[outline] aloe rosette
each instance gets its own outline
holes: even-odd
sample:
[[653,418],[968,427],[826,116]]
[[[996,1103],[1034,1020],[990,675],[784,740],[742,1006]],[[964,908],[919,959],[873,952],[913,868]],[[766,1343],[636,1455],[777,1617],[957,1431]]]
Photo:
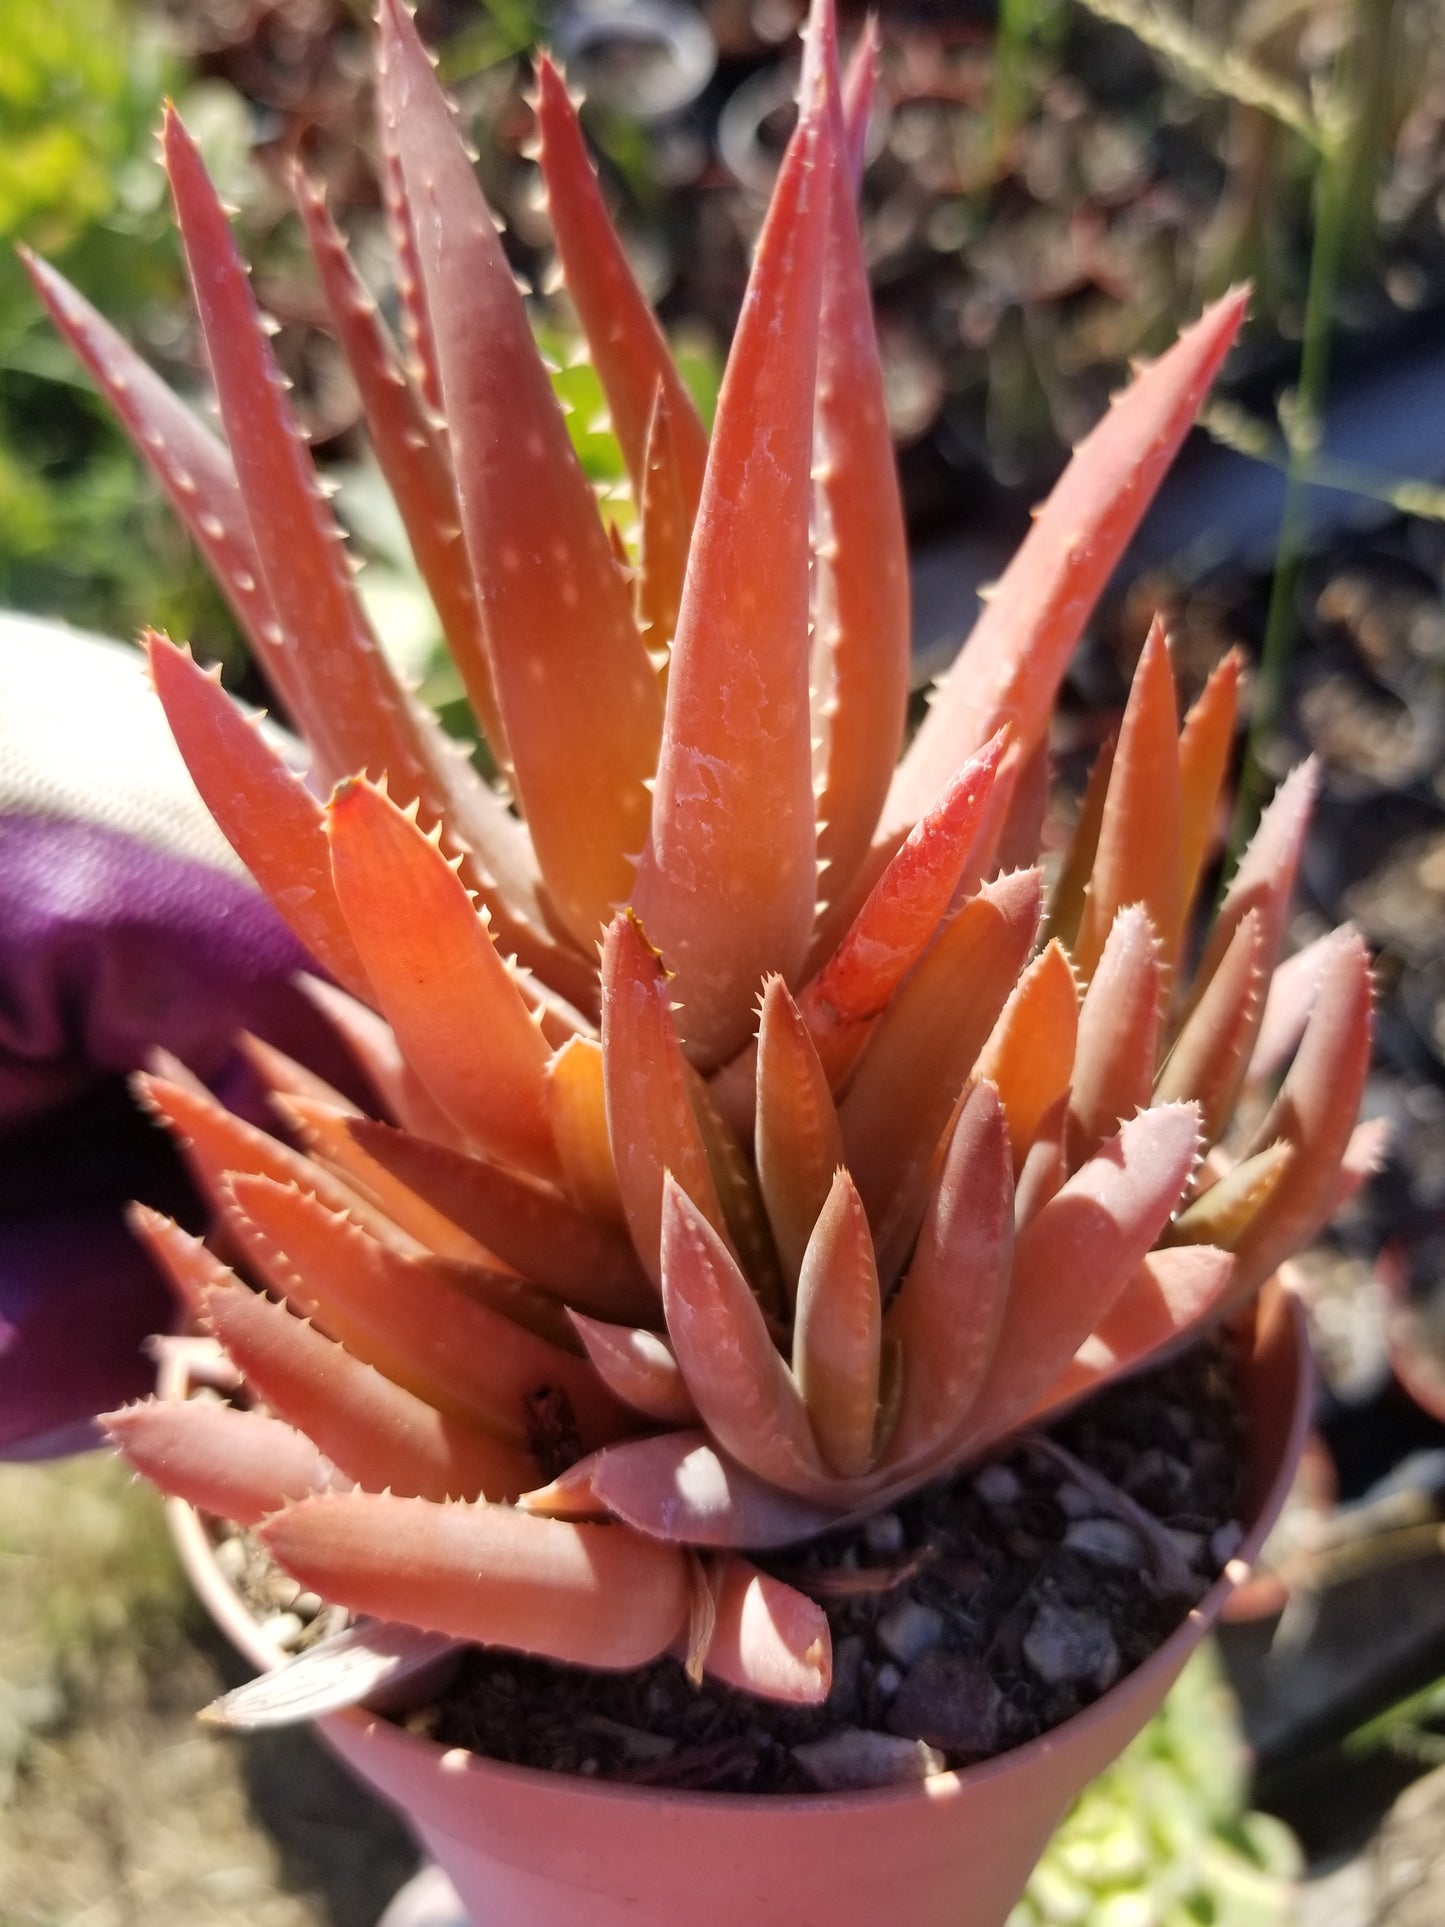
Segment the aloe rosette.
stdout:
[[208,1247],[145,1210],[136,1227],[250,1391],[250,1405],[151,1401],[110,1417],[121,1450],[169,1491],[254,1529],[297,1580],[366,1617],[603,1667],[633,1667],[665,1652],[756,1694],[816,1702],[831,1675],[824,1614],[751,1557],[868,1515],[1238,1309],[1368,1171],[1376,1141],[1353,1127],[1369,1051],[1371,978],[1360,938],[1339,931],[1280,964],[1286,914],[1316,780],[1307,764],[1282,784],[1201,942],[1199,906],[1233,741],[1240,665],[1227,657],[1181,724],[1163,630],[1150,633],[1115,744],[1099,763],[1063,860],[1040,867],[1050,709],[1079,632],[1236,335],[1246,298],[1226,296],[1134,381],[1073,457],[902,757],[908,654],[907,560],[854,199],[877,48],[866,34],[842,83],[829,5],[814,7],[799,112],[760,241],[712,432],[705,431],[610,224],[563,79],[544,55],[537,69],[538,154],[563,277],[609,403],[637,514],[625,541],[600,516],[531,334],[526,307],[430,62],[399,0],[383,0],[378,75],[384,191],[399,264],[401,343],[393,340],[314,187],[298,178],[299,208],[384,470],[499,771],[486,783],[397,680],[369,628],[220,205],[174,112],[163,144],[226,438],[218,440],[48,266],[31,263],[37,288],[192,528],[313,757],[304,780],[190,654],[152,635],[150,668],[175,737],[216,820],[328,979],[314,992],[370,1076],[382,1117],[366,1117],[302,1066],[253,1045],[285,1132],[271,1137],[229,1114],[179,1064],[159,1062],[141,1091],[184,1146],[244,1282]]

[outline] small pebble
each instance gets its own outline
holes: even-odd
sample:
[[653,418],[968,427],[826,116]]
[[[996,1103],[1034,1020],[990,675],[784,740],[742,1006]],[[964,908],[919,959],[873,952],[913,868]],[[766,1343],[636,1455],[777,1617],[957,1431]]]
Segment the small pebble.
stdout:
[[286,1611],[272,1614],[259,1624],[258,1631],[263,1638],[283,1650],[290,1651],[297,1645],[305,1630],[305,1624],[299,1616],[293,1612]]
[[312,1591],[302,1591],[292,1600],[290,1609],[306,1620],[314,1620],[323,1609],[324,1602],[320,1595]]
[[881,1698],[891,1699],[897,1692],[903,1681],[903,1674],[897,1666],[890,1662],[885,1662],[877,1671],[874,1677],[874,1688]]
[[983,1467],[973,1478],[973,1489],[981,1501],[991,1508],[1002,1508],[1015,1504],[1021,1495],[1022,1487],[1018,1476],[1007,1464],[995,1463]]
[[1230,1521],[1216,1529],[1209,1542],[1210,1557],[1218,1567],[1222,1568],[1234,1557],[1243,1541],[1244,1533],[1241,1524],[1236,1521]]
[[1082,1487],[1067,1481],[1059,1486],[1054,1494],[1057,1503],[1067,1518],[1074,1520],[1097,1516],[1100,1510],[1098,1502]]
[[279,1570],[274,1570],[267,1575],[261,1589],[264,1603],[280,1611],[293,1611],[302,1589],[299,1583],[291,1575]]
[[897,1514],[889,1512],[877,1515],[866,1522],[863,1529],[864,1541],[870,1553],[879,1558],[894,1557],[903,1551],[906,1541],[902,1522]]
[[1100,1564],[1121,1570],[1138,1570],[1145,1562],[1145,1547],[1140,1534],[1131,1526],[1122,1521],[1106,1517],[1077,1519],[1066,1531],[1063,1543],[1068,1548]]
[[1003,1696],[981,1661],[935,1649],[924,1655],[911,1671],[889,1709],[887,1724],[891,1731],[968,1757],[984,1757],[997,1750]]
[[247,1563],[247,1553],[245,1544],[239,1536],[231,1536],[220,1539],[215,1546],[216,1563],[224,1576],[233,1582],[239,1580]]
[[937,1644],[944,1627],[943,1615],[939,1611],[907,1597],[879,1619],[875,1627],[875,1637],[886,1653],[902,1667],[908,1668],[927,1650]]
[[921,1742],[870,1730],[845,1728],[824,1739],[796,1745],[792,1755],[815,1785],[823,1790],[840,1790],[920,1780],[947,1769],[943,1754]]
[[847,1721],[856,1717],[859,1705],[860,1674],[864,1658],[865,1642],[860,1634],[848,1634],[834,1642],[832,1680],[827,1701],[828,1710],[837,1719]]
[[1203,1534],[1180,1528],[1166,1528],[1167,1536],[1176,1547],[1186,1564],[1192,1567],[1199,1566],[1203,1561],[1206,1548],[1206,1540]]
[[1088,1683],[1103,1691],[1118,1676],[1120,1661],[1113,1635],[1107,1621],[1097,1614],[1047,1601],[1040,1607],[1023,1640],[1023,1654],[1031,1669],[1048,1684]]

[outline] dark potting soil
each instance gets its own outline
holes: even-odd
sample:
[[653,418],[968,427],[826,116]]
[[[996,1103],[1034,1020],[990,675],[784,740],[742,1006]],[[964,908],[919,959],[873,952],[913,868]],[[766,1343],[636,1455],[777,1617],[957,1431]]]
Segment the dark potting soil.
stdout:
[[921,1491],[864,1525],[758,1561],[823,1604],[832,1630],[835,1675],[827,1703],[811,1710],[766,1702],[707,1680],[696,1686],[671,1658],[625,1675],[571,1667],[497,1651],[469,1650],[443,1702],[417,1710],[405,1723],[439,1742],[528,1767],[657,1786],[757,1793],[802,1792],[907,1779],[974,1763],[1028,1741],[1075,1714],[1152,1654],[1212,1582],[1237,1546],[1241,1428],[1231,1349],[1213,1340],[1158,1371],[1103,1393],[1038,1440],[1026,1436],[984,1466]]

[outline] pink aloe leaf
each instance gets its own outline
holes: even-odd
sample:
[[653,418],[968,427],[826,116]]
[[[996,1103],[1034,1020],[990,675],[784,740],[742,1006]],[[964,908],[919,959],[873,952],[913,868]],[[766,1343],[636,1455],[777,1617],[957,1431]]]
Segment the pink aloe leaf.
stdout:
[[286,1501],[328,1489],[340,1476],[309,1438],[280,1420],[247,1412],[210,1400],[152,1399],[100,1416],[99,1424],[130,1465],[164,1491],[218,1517],[252,1526]]
[[1079,1016],[1066,1141],[1071,1166],[1078,1166],[1115,1132],[1121,1122],[1147,1103],[1155,1079],[1164,979],[1160,945],[1144,906],[1133,905],[1119,912],[1096,964]]
[[1251,1046],[1258,1029],[1262,1004],[1263,948],[1260,913],[1250,909],[1236,926],[1234,935],[1210,981],[1182,1027],[1159,1073],[1155,1091],[1159,1101],[1195,1100],[1200,1106],[1206,1143],[1213,1143],[1227,1127],[1245,1078]]
[[177,743],[207,807],[247,868],[318,962],[360,999],[371,1002],[373,994],[333,888],[321,806],[263,733],[258,719],[248,718],[222,689],[219,670],[203,671],[187,651],[150,631],[145,639],[152,679]]
[[1344,932],[1324,965],[1302,1042],[1271,1109],[1254,1136],[1255,1147],[1284,1140],[1296,1154],[1234,1250],[1239,1264],[1238,1296],[1253,1289],[1320,1227],[1335,1195],[1340,1165],[1348,1150],[1369,1065],[1372,1025],[1372,976],[1365,944],[1355,931]]
[[343,1115],[357,1115],[359,1106],[316,1073],[254,1033],[244,1032],[236,1039],[251,1068],[267,1091],[274,1108],[282,1098],[298,1099]]
[[661,1425],[682,1426],[697,1424],[697,1411],[667,1339],[649,1330],[600,1322],[574,1310],[571,1321],[595,1369],[609,1389],[628,1406]]
[[781,1318],[784,1306],[784,1280],[754,1161],[743,1147],[743,1135],[733,1129],[716,1102],[709,1082],[684,1060],[684,1074],[719,1202],[726,1236],[767,1315]]
[[1015,1187],[1015,1225],[1019,1228],[1028,1223],[1057,1192],[1069,1174],[1069,1165],[1065,1152],[1069,1092],[1067,1088],[1041,1117],[1033,1139],[1018,1169]]
[[292,654],[280,633],[229,451],[125,341],[57,271],[22,247],[19,251],[33,283],[57,328],[99,385],[137,449],[156,475],[173,507],[201,551],[277,691],[290,710],[299,710],[302,692]]
[[140,1203],[129,1204],[125,1216],[129,1228],[145,1247],[188,1315],[193,1319],[198,1310],[203,1289],[211,1284],[232,1282],[235,1275],[212,1254],[201,1240],[184,1231],[175,1221]]
[[979,1061],[979,1075],[996,1086],[1006,1119],[1015,1177],[1047,1117],[1068,1094],[1079,1026],[1079,988],[1063,946],[1054,940],[1030,963],[1012,993]]
[[827,1698],[832,1676],[830,1626],[822,1607],[802,1593],[735,1554],[726,1559],[714,1589],[715,1622],[704,1657],[704,1672],[732,1687],[772,1700],[814,1706]]
[[435,1410],[279,1304],[239,1284],[217,1282],[201,1292],[201,1314],[256,1393],[275,1414],[297,1428],[351,1480],[371,1491],[394,1490],[400,1496],[510,1499],[536,1482],[536,1464],[530,1455],[480,1429]]
[[1097,1330],[1085,1342],[1076,1357],[1029,1416],[1037,1424],[1115,1379],[1159,1362],[1191,1338],[1224,1303],[1235,1276],[1233,1256],[1209,1245],[1150,1252]]
[[782,1269],[789,1303],[793,1301],[808,1241],[844,1156],[841,1132],[827,1077],[803,1018],[780,977],[773,976],[764,985],[757,1058],[758,1101],[755,1140],[757,1170]]
[[1313,1005],[1324,967],[1341,938],[1338,931],[1328,931],[1277,965],[1269,981],[1258,1034],[1254,1042],[1247,1072],[1247,1083],[1253,1087],[1281,1073],[1297,1048]]
[[824,1531],[840,1517],[839,1511],[784,1491],[754,1475],[718,1449],[705,1432],[681,1430],[607,1447],[588,1462],[590,1489],[609,1513],[653,1537],[701,1547],[763,1549],[788,1545]]
[[324,190],[295,165],[291,177],[293,194],[321,280],[328,310],[359,392],[376,458],[397,505],[413,552],[472,707],[498,762],[507,763],[507,747],[487,658],[475,585],[464,541],[448,448],[400,360],[373,298],[355,268],[342,237],[327,211]]
[[613,1227],[588,1218],[553,1187],[487,1159],[470,1156],[360,1117],[344,1126],[352,1141],[405,1188],[541,1289],[596,1317],[629,1322],[656,1321],[656,1292],[626,1237]]
[[961,908],[876,1024],[839,1110],[847,1160],[881,1250],[906,1226],[905,1251],[924,1209],[930,1178],[930,1163],[967,1078],[1028,956],[1037,927],[1041,890],[1038,872],[1024,872],[991,883]]
[[661,1232],[665,1175],[670,1172],[716,1230],[723,1233],[725,1223],[694,1107],[670,1006],[667,973],[633,917],[622,914],[609,927],[602,950],[602,1042],[608,1128],[619,1185],[633,1243],[649,1277],[661,1285]]
[[1326,1222],[1343,1208],[1382,1166],[1387,1155],[1393,1132],[1391,1120],[1385,1116],[1363,1121],[1351,1134],[1325,1214]]
[[843,150],[848,177],[856,194],[861,186],[866,157],[866,142],[876,89],[881,45],[877,16],[870,13],[855,44],[844,75],[842,89],[842,107],[845,136]]
[[1185,436],[1244,318],[1248,291],[1235,290],[1214,304],[1158,361],[1138,375],[1080,446],[979,618],[955,667],[940,684],[928,716],[901,763],[883,818],[887,827],[914,822],[948,771],[1007,720],[1013,721],[1022,754],[1031,751],[1043,736],[1061,678],[1091,610]]
[[384,793],[363,780],[340,785],[327,812],[333,883],[369,980],[410,1065],[445,1111],[478,1147],[522,1168],[549,1176],[559,1169],[547,1113],[544,1076],[549,1047],[466,890],[441,851]]
[[898,1423],[884,1463],[890,1470],[924,1457],[960,1425],[982,1384],[1002,1329],[1014,1242],[1012,1161],[1003,1105],[994,1086],[982,1081],[971,1090],[955,1126],[908,1271],[886,1317],[885,1332],[902,1346],[903,1390]]
[[847,1170],[838,1169],[802,1259],[793,1329],[793,1371],[822,1458],[833,1472],[844,1479],[862,1475],[873,1463],[878,1416],[882,1342],[882,1307],[877,1265],[866,1215]]
[[1211,1245],[1233,1250],[1283,1178],[1297,1154],[1287,1141],[1277,1140],[1230,1167],[1220,1178],[1199,1193],[1164,1232],[1161,1242],[1169,1246]]
[[[818,340],[814,432],[813,716],[820,744],[815,760],[820,888],[826,899],[842,892],[868,850],[898,757],[906,715],[911,634],[906,535],[853,183],[842,163],[832,168]],[[826,102],[841,155],[848,141],[839,96],[835,29],[826,7],[818,7],[810,32],[817,45]]]
[[604,202],[563,77],[544,52],[536,59],[537,111],[542,178],[565,283],[586,337],[589,354],[605,392],[614,428],[638,499],[644,495],[650,422],[659,391],[669,420],[681,495],[688,527],[697,511],[708,447],[707,433],[679,373],[651,305],[638,286]]
[[691,1059],[707,1069],[737,1052],[750,1034],[752,1003],[768,970],[795,977],[806,955],[816,896],[816,848],[808,693],[810,472],[823,248],[835,155],[829,117],[810,112],[799,125],[781,170],[726,370],[671,661],[650,837],[637,874],[633,903],[675,974],[683,1036]]
[[233,1731],[264,1730],[321,1718],[402,1687],[420,1693],[461,1649],[449,1636],[387,1622],[365,1621],[317,1641],[282,1666],[246,1682],[209,1704],[198,1716],[204,1723]]
[[994,1360],[966,1425],[967,1450],[975,1449],[1012,1428],[1045,1397],[1089,1335],[1099,1327],[1135,1273],[1179,1201],[1199,1153],[1198,1114],[1191,1105],[1152,1108],[1132,1119],[1058,1191],[1017,1236],[1008,1304]]
[[1161,964],[1168,972],[1178,945],[1184,909],[1180,888],[1181,816],[1177,706],[1163,623],[1154,619],[1132,685],[1113,760],[1096,849],[1073,959],[1086,980],[1092,977],[1120,912],[1130,905],[1142,905],[1159,942]]
[[237,1176],[229,1181],[229,1223],[272,1287],[349,1351],[428,1403],[465,1423],[481,1426],[515,1447],[527,1444],[528,1399],[545,1389],[565,1393],[585,1443],[599,1444],[628,1430],[628,1418],[584,1362],[458,1288],[461,1271],[434,1259],[408,1259],[388,1251],[347,1219],[328,1211],[311,1194],[259,1177]]
[[719,1236],[669,1174],[665,1186],[662,1227],[663,1301],[672,1348],[699,1413],[721,1447],[754,1473],[787,1489],[807,1491],[826,1475],[797,1385],[777,1350],[749,1285]]
[[1252,910],[1258,914],[1260,937],[1259,959],[1262,970],[1271,971],[1280,948],[1304,842],[1319,783],[1318,766],[1311,757],[1290,772],[1263,813],[1251,843],[1245,851],[1213,923],[1192,988],[1192,1000],[1198,1003],[1233,941],[1237,927]]
[[617,564],[530,330],[527,314],[461,140],[411,20],[398,0],[384,0],[381,31],[380,103],[416,235],[426,309],[435,346],[466,540],[478,589],[492,672],[520,797],[548,891],[566,930],[585,948],[632,887],[632,858],[645,840],[650,807],[644,781],[655,765],[662,709],[657,683],[633,619],[629,586]]
[[1185,916],[1192,904],[1205,863],[1218,833],[1220,806],[1234,740],[1242,659],[1239,650],[1230,650],[1219,662],[1187,715],[1179,743],[1179,777],[1181,826],[1180,891]]
[[595,1667],[625,1670],[644,1664],[669,1647],[688,1614],[689,1570],[685,1555],[616,1525],[574,1524],[539,1518],[504,1505],[446,1503],[369,1494],[346,1494],[290,1505],[265,1522],[260,1534],[276,1559],[303,1584],[352,1609],[466,1639]]

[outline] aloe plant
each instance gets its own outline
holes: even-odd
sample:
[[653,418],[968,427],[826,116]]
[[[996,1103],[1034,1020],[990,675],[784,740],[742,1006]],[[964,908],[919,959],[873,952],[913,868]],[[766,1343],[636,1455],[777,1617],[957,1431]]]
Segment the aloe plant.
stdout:
[[1080,630],[1237,332],[1246,296],[1221,300],[1127,390],[1074,456],[901,759],[908,649],[907,562],[854,202],[876,47],[868,34],[841,82],[829,0],[813,10],[798,126],[781,167],[709,440],[612,231],[560,73],[538,62],[539,157],[562,270],[608,400],[639,510],[635,547],[611,538],[575,458],[503,249],[427,56],[399,0],[383,0],[378,63],[383,181],[397,251],[402,334],[392,341],[313,188],[297,183],[304,221],[385,469],[504,784],[484,784],[395,679],[366,621],[220,206],[174,113],[163,143],[226,437],[215,439],[51,270],[34,262],[35,283],[202,544],[313,757],[305,781],[186,650],[149,638],[155,687],[200,790],[234,846],[330,980],[315,991],[369,1073],[383,1117],[366,1117],[302,1067],[257,1046],[287,1137],[239,1121],[174,1062],[141,1079],[143,1099],[179,1137],[248,1283],[178,1226],[139,1210],[136,1227],[251,1392],[252,1406],[151,1401],[110,1417],[120,1449],[168,1491],[250,1526],[300,1582],[375,1620],[616,1669],[677,1649],[695,1667],[761,1695],[816,1702],[829,1690],[825,1617],[752,1557],[870,1514],[1238,1309],[1368,1170],[1374,1139],[1353,1129],[1370,1043],[1370,973],[1359,937],[1341,931],[1275,968],[1315,779],[1307,765],[1282,785],[1202,942],[1193,941],[1234,732],[1239,664],[1227,658],[1181,725],[1163,630],[1146,643],[1123,722],[1052,883],[1038,864],[1051,707]]

